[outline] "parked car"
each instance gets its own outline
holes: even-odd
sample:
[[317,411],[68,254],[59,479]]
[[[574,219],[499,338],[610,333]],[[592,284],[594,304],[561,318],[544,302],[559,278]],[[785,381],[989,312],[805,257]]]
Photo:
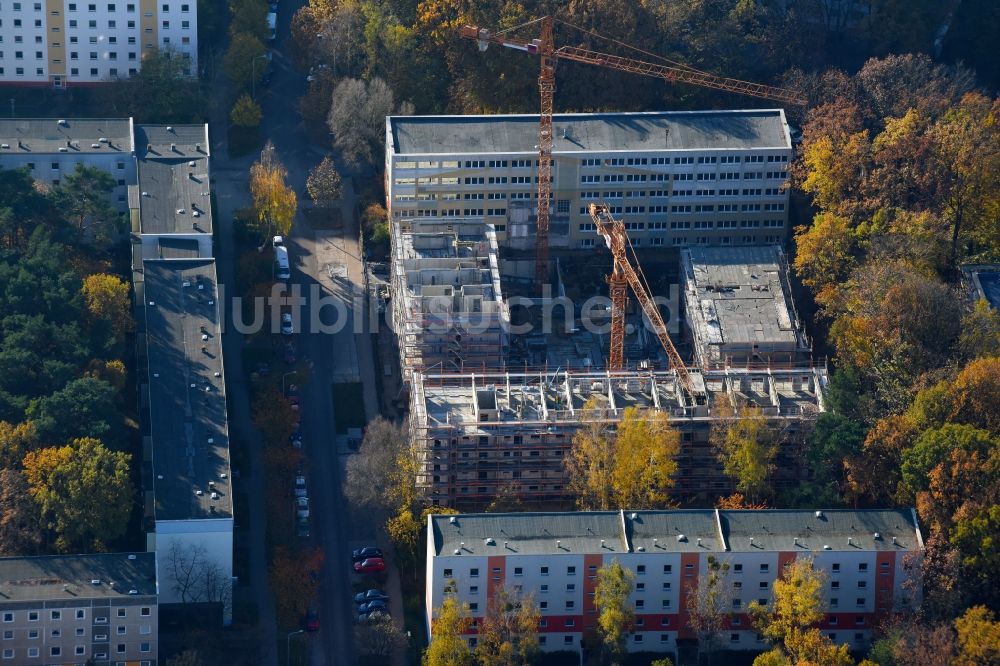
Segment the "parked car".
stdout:
[[378,589],[373,588],[364,592],[356,594],[354,598],[355,603],[360,604],[371,601],[378,600],[386,601],[390,598],[384,592]]
[[289,442],[296,448],[302,448],[302,434],[300,428],[295,428],[292,433],[289,437]]
[[377,573],[385,570],[385,564],[383,559],[378,557],[372,557],[359,562],[355,562],[353,566],[355,572],[363,574],[370,573]]
[[368,558],[382,558],[384,553],[377,547],[368,546],[352,550],[352,562],[359,562]]
[[281,334],[286,335],[292,335],[294,332],[294,328],[292,316],[290,313],[283,313],[281,316]]
[[310,526],[308,518],[299,518],[297,524],[297,533],[298,537],[302,538],[306,538],[310,537],[311,533]]
[[298,395],[289,395],[287,398],[291,408],[294,411],[299,411],[301,406],[300,399]]
[[295,478],[295,485],[298,489],[299,487],[304,488],[306,483],[305,477],[301,474],[297,474]]
[[303,487],[296,487],[294,490],[294,495],[296,498],[303,497],[307,497],[307,489]]
[[297,497],[295,502],[296,510],[296,515],[298,519],[308,518],[310,515],[308,497]]
[[386,611],[386,602],[381,600],[374,600],[369,602],[363,603],[358,605],[358,613],[367,614],[376,611]]
[[320,627],[319,615],[317,609],[314,607],[310,607],[306,613],[304,624],[306,630],[311,632],[318,631]]
[[377,611],[364,614],[359,614],[357,618],[357,624],[375,623],[389,620],[391,616],[387,611]]
[[296,351],[294,345],[290,343],[285,345],[284,354],[284,360],[287,365],[294,365],[297,360]]

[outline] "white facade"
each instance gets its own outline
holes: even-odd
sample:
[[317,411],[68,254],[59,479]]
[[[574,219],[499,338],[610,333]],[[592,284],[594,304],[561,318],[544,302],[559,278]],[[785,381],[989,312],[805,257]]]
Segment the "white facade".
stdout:
[[50,86],[94,85],[137,74],[144,56],[158,50],[169,50],[184,60],[184,70],[190,75],[197,74],[197,4],[192,0],[157,2],[153,0],[137,0],[130,2],[46,0],[42,2],[2,2],[0,10],[0,84]]
[[[558,114],[554,119],[554,135],[550,244],[554,247],[587,248],[600,242],[587,208],[591,202],[607,202],[613,215],[624,219],[633,247],[782,244],[786,236],[788,210],[787,167],[793,153],[783,110],[656,113]],[[386,118],[386,174],[387,208],[394,219],[429,217],[480,217],[495,225],[499,240],[520,247],[532,248],[537,205],[537,116],[445,116]]]
[[[826,614],[818,626],[836,643],[850,644],[852,650],[867,646],[880,619],[919,600],[919,589],[910,590],[924,545],[912,511],[832,511],[818,517],[812,511],[748,512],[706,510],[683,512],[635,512],[576,514],[474,514],[430,517],[428,527],[426,617],[432,618],[448,593],[455,593],[474,620],[483,618],[490,597],[499,586],[533,598],[541,613],[539,639],[543,650],[577,650],[585,631],[595,625],[597,613],[593,600],[597,569],[616,560],[636,574],[631,599],[636,615],[635,631],[627,638],[630,651],[675,652],[678,640],[695,637],[685,622],[685,599],[712,561],[728,562],[732,612],[720,637],[723,649],[762,650],[767,646],[752,626],[746,611],[751,602],[771,604],[774,584],[787,564],[799,557],[810,557],[826,577]],[[742,530],[740,514],[749,514],[762,525],[802,525],[784,534],[770,529],[756,545]],[[528,532],[512,532],[520,520]],[[467,634],[471,645],[476,641],[474,626]]]

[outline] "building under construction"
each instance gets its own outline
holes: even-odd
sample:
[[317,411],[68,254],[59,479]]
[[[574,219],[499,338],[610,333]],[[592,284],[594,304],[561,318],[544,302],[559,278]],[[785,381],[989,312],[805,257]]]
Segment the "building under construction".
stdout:
[[730,364],[801,365],[810,363],[812,348],[795,310],[788,279],[788,268],[781,247],[773,246],[692,247],[681,250],[682,286],[685,320],[692,344],[695,364],[703,368],[720,368]]
[[392,317],[399,348],[403,379],[410,380],[415,371],[458,372],[502,368],[506,354],[509,314],[501,289],[497,242],[494,227],[480,219],[451,218],[445,219],[406,219],[393,221],[391,282],[392,296]]
[[782,443],[773,480],[777,488],[792,486],[804,479],[798,462],[803,432],[824,408],[825,369],[807,366],[795,369],[742,369],[731,367],[691,373],[697,394],[693,396],[681,389],[675,372],[557,372],[458,374],[414,372],[412,380],[410,424],[411,437],[423,453],[418,482],[434,504],[463,507],[487,505],[503,488],[514,490],[529,506],[554,506],[572,501],[563,462],[577,430],[596,422],[613,429],[626,408],[663,411],[682,434],[680,468],[673,493],[679,501],[702,501],[732,492],[732,481],[724,475],[709,439],[710,426],[719,420],[717,400],[734,405],[757,405],[778,433]]

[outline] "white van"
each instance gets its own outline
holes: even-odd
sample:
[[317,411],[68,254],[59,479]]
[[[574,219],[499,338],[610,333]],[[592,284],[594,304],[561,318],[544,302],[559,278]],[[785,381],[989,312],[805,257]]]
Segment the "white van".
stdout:
[[283,281],[288,281],[290,278],[290,267],[288,251],[287,247],[282,246],[278,246],[274,248],[276,272],[275,271],[277,279]]
[[272,11],[267,14],[267,20],[268,28],[269,32],[268,41],[274,41],[276,38],[276,13]]

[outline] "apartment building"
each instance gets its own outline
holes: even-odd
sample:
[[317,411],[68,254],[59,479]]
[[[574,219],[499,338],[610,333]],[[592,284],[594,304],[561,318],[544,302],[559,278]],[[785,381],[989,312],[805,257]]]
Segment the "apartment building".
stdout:
[[93,665],[98,666],[156,666],[158,655],[158,607],[156,571],[153,553],[103,554],[0,558],[0,629],[3,633],[0,643],[0,663],[16,666],[30,665],[41,666]]
[[413,371],[433,367],[443,370],[460,371],[470,368],[503,368],[509,325],[509,312],[502,293],[497,240],[493,226],[479,219],[451,218],[446,220],[418,219],[393,220],[391,277],[393,329],[396,333],[404,379],[409,379]]
[[[779,244],[786,238],[789,194],[786,185],[788,163],[792,157],[792,145],[783,109],[759,110],[583,114],[557,114],[553,120],[554,135],[550,243],[553,247],[586,248],[600,243],[587,209],[591,202],[608,202],[614,215],[623,218],[634,247]],[[538,116],[530,115],[386,117],[386,205],[393,219],[424,217],[478,217],[494,225],[500,242],[519,248],[533,248],[537,213],[537,148]]]
[[425,601],[428,632],[448,589],[452,589],[474,620],[466,639],[475,646],[475,622],[483,617],[489,601],[499,587],[532,597],[540,609],[539,638],[543,651],[578,650],[584,633],[596,625],[597,613],[594,603],[597,569],[616,560],[636,574],[630,601],[636,613],[636,623],[628,638],[628,650],[675,653],[679,645],[696,637],[687,623],[685,605],[689,594],[712,561],[729,564],[722,592],[732,609],[721,636],[724,649],[763,650],[767,646],[753,628],[745,610],[753,600],[765,605],[772,603],[772,588],[787,563],[806,556],[825,574],[825,615],[819,626],[832,640],[862,650],[870,641],[876,625],[891,613],[919,604],[919,560],[925,548],[914,510],[748,511],[698,510],[438,515],[428,516]]
[[183,72],[192,76],[197,73],[197,3],[193,0],[141,0],[129,2],[46,0],[37,2],[4,0],[0,5],[0,85],[68,87],[99,84],[136,75],[145,57],[157,51],[167,51],[183,60]]
[[686,394],[672,371],[581,372],[570,370],[523,372],[447,373],[413,372],[410,400],[409,435],[420,451],[419,486],[434,504],[459,508],[483,507],[493,500],[499,489],[512,488],[527,502],[561,508],[574,499],[568,490],[564,461],[577,431],[596,423],[613,430],[627,408],[665,413],[681,435],[680,468],[672,492],[679,501],[704,501],[733,492],[733,480],[724,474],[708,435],[717,418],[711,410],[715,400],[758,406],[779,435],[780,446],[773,479],[776,489],[792,488],[805,478],[800,456],[803,439],[810,423],[823,411],[827,374],[822,367],[782,368],[725,367],[720,369],[689,370],[695,386],[695,395]]
[[808,365],[812,354],[811,343],[797,314],[791,292],[787,263],[780,246],[756,247],[694,247],[681,250],[682,283],[681,287],[684,303],[686,334],[692,344],[696,364],[703,368],[753,364],[760,366],[791,365]]

